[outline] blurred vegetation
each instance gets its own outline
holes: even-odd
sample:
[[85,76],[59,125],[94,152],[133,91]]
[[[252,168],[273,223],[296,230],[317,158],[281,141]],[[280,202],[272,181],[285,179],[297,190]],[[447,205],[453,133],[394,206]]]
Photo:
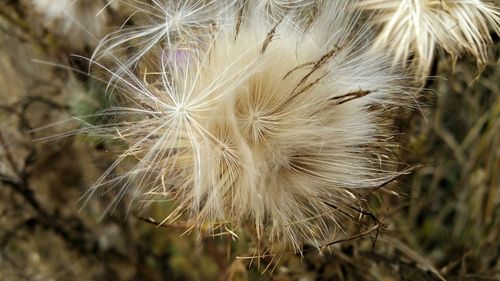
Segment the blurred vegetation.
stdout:
[[[312,251],[305,252],[303,256],[290,254],[278,258],[246,259],[254,254],[250,237],[242,237],[237,241],[221,238],[199,237],[180,226],[158,227],[149,217],[161,219],[166,207],[159,204],[141,213],[131,209],[125,199],[112,214],[99,219],[110,202],[113,192],[94,197],[82,209],[79,200],[119,153],[120,147],[110,141],[88,137],[71,136],[59,138],[53,136],[82,129],[81,122],[71,116],[84,116],[103,109],[111,101],[104,94],[102,86],[78,72],[85,72],[85,62],[69,54],[77,54],[89,57],[92,46],[84,44],[76,50],[61,33],[53,33],[44,22],[44,17],[32,10],[28,2],[7,0],[0,3],[0,280],[388,280],[500,280],[500,67],[493,61],[474,82],[478,70],[474,61],[464,58],[455,63],[442,55],[436,63],[435,77],[429,81],[426,92],[419,101],[421,108],[399,120],[402,162],[422,166],[390,185],[399,195],[379,194],[373,205],[373,210],[386,227],[374,234],[336,244],[322,254]],[[492,51],[492,58],[500,58],[500,42]],[[119,11],[114,11],[110,17],[120,19]],[[57,124],[42,130],[33,130],[50,124]],[[54,67],[38,61],[60,65]],[[46,141],[33,140],[53,137]]]

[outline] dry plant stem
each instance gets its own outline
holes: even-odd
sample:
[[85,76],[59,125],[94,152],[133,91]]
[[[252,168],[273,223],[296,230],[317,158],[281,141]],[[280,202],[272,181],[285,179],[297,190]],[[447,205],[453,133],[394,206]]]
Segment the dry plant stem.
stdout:
[[377,238],[381,227],[380,224],[376,224],[376,225],[369,229],[365,231],[360,233],[344,239],[340,239],[329,243],[322,247],[322,249],[325,249],[330,246],[341,243],[354,240],[370,235],[375,232],[376,233],[376,237],[373,239],[372,240],[373,244],[374,244]]

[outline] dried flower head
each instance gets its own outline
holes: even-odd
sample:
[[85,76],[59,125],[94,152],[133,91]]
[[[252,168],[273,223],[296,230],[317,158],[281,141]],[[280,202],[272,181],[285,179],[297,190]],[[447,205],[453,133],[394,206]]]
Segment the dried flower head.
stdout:
[[[175,200],[175,206],[164,222],[169,223],[179,218],[192,228],[208,227],[213,231],[221,230],[236,233],[239,226],[251,226],[259,243],[272,252],[288,249],[300,251],[305,243],[320,248],[336,238],[346,220],[356,220],[363,214],[364,194],[385,184],[399,174],[391,153],[393,149],[391,113],[409,102],[403,85],[407,79],[391,71],[389,57],[370,49],[371,34],[368,28],[358,22],[360,15],[350,1],[327,1],[314,4],[317,11],[304,20],[304,9],[311,10],[311,4],[295,6],[278,16],[269,13],[268,6],[242,2],[228,3],[197,1],[159,3],[154,0],[152,5],[143,5],[140,11],[149,16],[147,26],[118,31],[103,42],[95,55],[94,60],[107,58],[115,65],[109,69],[115,91],[123,98],[124,106],[111,109],[120,121],[96,129],[101,133],[109,133],[126,142],[129,147],[111,168],[96,184],[93,191],[107,185],[121,186],[121,195],[129,193],[142,199]],[[126,158],[134,158],[138,162],[128,172],[118,177],[112,177],[112,170]],[[124,48],[131,45],[130,56],[126,56]]]
[[435,48],[440,47],[455,58],[465,54],[473,55],[477,60],[479,68],[487,62],[487,44],[492,42],[490,31],[500,34],[500,8],[494,4],[481,0],[363,0],[357,5],[362,9],[379,11],[381,15],[380,20],[381,30],[376,39],[376,47],[394,52],[394,62],[397,66],[402,63],[408,63],[415,68],[418,79],[426,79],[429,73],[434,58]]

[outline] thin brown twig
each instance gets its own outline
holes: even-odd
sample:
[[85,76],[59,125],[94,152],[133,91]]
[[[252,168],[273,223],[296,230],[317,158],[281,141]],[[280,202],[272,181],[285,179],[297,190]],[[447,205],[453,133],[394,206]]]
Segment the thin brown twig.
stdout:
[[365,231],[360,233],[343,239],[339,239],[332,242],[328,243],[321,247],[321,249],[323,249],[329,246],[333,246],[332,245],[344,242],[355,240],[362,237],[369,235],[374,232],[378,232],[381,226],[380,224],[376,224],[376,225],[369,229]]

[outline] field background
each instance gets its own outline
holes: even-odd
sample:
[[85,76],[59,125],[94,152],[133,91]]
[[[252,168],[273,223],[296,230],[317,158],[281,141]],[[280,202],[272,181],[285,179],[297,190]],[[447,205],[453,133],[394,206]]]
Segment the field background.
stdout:
[[[113,196],[113,192],[93,198],[84,208],[78,200],[113,161],[120,149],[110,141],[74,136],[46,141],[33,140],[79,129],[78,122],[61,123],[43,130],[33,130],[53,123],[94,112],[103,106],[103,86],[93,80],[70,69],[86,70],[84,61],[71,55],[91,56],[92,42],[56,28],[60,22],[49,22],[23,1],[3,0],[0,4],[0,280],[291,280],[500,280],[500,68],[496,60],[500,57],[500,42],[491,48],[490,63],[476,80],[478,69],[475,62],[466,56],[455,63],[444,54],[438,54],[434,72],[420,101],[421,110],[409,113],[399,120],[401,145],[399,153],[402,162],[420,166],[414,172],[399,179],[389,187],[399,195],[379,193],[370,205],[384,225],[376,237],[372,234],[337,244],[322,255],[313,250],[300,255],[286,254],[276,262],[269,259],[253,260],[243,258],[252,255],[251,239],[244,237],[237,241],[186,234],[182,226],[158,227],[143,219],[150,217],[160,220],[163,214],[161,204],[143,213],[130,209],[125,200],[112,214],[99,219]],[[109,26],[116,26],[120,15],[108,15]]]

